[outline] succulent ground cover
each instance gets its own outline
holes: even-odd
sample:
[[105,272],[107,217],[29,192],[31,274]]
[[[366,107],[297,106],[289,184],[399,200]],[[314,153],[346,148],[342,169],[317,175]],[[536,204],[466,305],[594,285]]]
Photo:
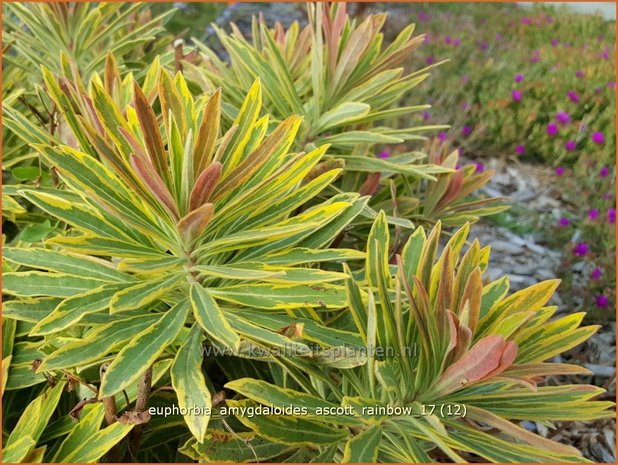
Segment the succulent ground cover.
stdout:
[[139,4],[9,5],[4,5],[3,153],[3,314],[2,337],[3,457],[5,462],[415,462],[582,462],[582,450],[528,428],[531,421],[544,425],[612,419],[614,403],[598,399],[604,388],[566,380],[589,374],[587,368],[555,358],[587,341],[600,327],[583,323],[585,312],[558,313],[550,301],[560,281],[550,278],[513,289],[507,276],[491,274],[492,248],[471,235],[471,225],[485,218],[499,218],[508,208],[503,197],[486,193],[493,171],[457,151],[462,141],[445,141],[451,118],[422,123],[429,106],[422,93],[437,65],[419,59],[427,41],[410,20],[394,34],[385,34],[385,13],[349,15],[344,4],[308,4],[305,22],[284,25],[253,17],[249,31],[214,24],[209,41],[180,36],[170,9]]

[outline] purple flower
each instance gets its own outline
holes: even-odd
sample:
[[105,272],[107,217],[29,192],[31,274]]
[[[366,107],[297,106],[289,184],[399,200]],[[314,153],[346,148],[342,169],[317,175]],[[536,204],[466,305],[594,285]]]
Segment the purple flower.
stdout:
[[484,50],[483,51],[488,49],[488,43],[484,41],[482,41],[479,45],[480,50]]
[[588,216],[588,217],[590,220],[594,220],[598,218],[600,214],[599,210],[595,208],[593,208],[589,211]]
[[551,41],[551,45],[555,47],[555,45],[556,47],[559,43],[558,39],[554,38]]
[[558,128],[556,124],[552,123],[551,123],[547,125],[546,131],[548,135],[553,136],[557,134],[558,132]]
[[446,36],[444,40],[445,43],[449,45],[451,44],[452,40],[450,36]]
[[608,82],[607,86],[610,88],[615,88],[616,86],[616,85],[615,81],[612,81]]
[[440,132],[438,135],[438,139],[443,142],[446,140],[447,136],[448,135],[444,132]]
[[531,19],[528,17],[524,17],[521,19],[521,23],[524,24],[528,25],[532,23]]
[[426,121],[430,119],[430,113],[428,111],[424,111],[422,115],[424,121]]
[[483,172],[485,169],[484,164],[481,162],[476,162],[475,165],[475,172]]
[[580,78],[584,76],[584,72],[581,70],[577,70],[575,74],[577,78]]
[[572,251],[573,255],[578,256],[584,256],[588,253],[589,249],[588,245],[583,242],[579,242],[581,243],[576,244]]
[[572,151],[576,149],[576,142],[572,140],[568,140],[565,144],[565,147],[567,151]]
[[609,305],[609,300],[607,296],[603,294],[595,296],[595,303],[598,308],[605,308]]
[[512,94],[512,99],[515,101],[520,101],[522,98],[522,92],[519,90],[513,90],[511,96]]
[[608,51],[604,51],[604,52],[600,54],[600,58],[605,59],[603,60],[608,60],[609,58],[609,53]]
[[611,192],[606,192],[602,197],[603,200],[612,200],[614,198],[614,194]]
[[462,132],[461,130],[463,136],[466,137],[470,135],[472,131],[472,129],[470,126],[466,125],[464,127],[463,125]]
[[381,152],[377,155],[379,157],[377,158],[385,159],[390,157],[390,152],[386,150],[385,150]]
[[590,276],[593,281],[599,281],[602,275],[602,271],[601,268],[597,267],[595,267],[591,273],[591,275]]
[[514,79],[516,83],[517,83],[521,82],[524,78],[523,74],[519,73],[517,73]]
[[569,219],[565,217],[561,217],[558,223],[560,227],[564,227],[569,226],[570,222],[570,220]]
[[575,91],[571,90],[567,92],[567,95],[570,101],[574,103],[579,103],[579,97]]
[[600,177],[607,177],[609,174],[609,169],[607,166],[603,166],[600,171],[599,174]]
[[503,35],[501,33],[497,32],[494,37],[496,41],[501,41],[503,37]]
[[433,56],[428,56],[426,59],[426,64],[429,65],[433,64],[435,60]]
[[525,153],[525,145],[521,144],[520,144],[516,146],[515,151],[517,155],[521,155]]
[[592,141],[596,144],[601,145],[605,142],[603,133],[601,132],[594,132],[591,137]]
[[555,168],[555,174],[560,177],[561,176],[564,174],[565,170],[565,168],[560,166]]
[[458,38],[453,41],[453,46],[458,47],[461,43],[461,39]]
[[570,115],[566,112],[558,112],[555,117],[556,121],[561,124],[566,124],[570,123],[571,119]]
[[615,208],[609,208],[607,212],[607,218],[609,223],[611,224],[615,224],[616,220],[616,212]]

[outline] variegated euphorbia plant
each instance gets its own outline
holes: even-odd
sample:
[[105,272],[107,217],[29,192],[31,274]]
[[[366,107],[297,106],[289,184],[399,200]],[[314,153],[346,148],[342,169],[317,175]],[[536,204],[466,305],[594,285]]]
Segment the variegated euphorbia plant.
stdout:
[[[382,212],[375,222],[368,238],[365,274],[350,273],[347,282],[349,317],[362,339],[368,360],[363,366],[322,369],[320,377],[311,372],[312,383],[295,380],[274,383],[248,378],[232,381],[226,387],[237,392],[237,397],[227,401],[228,407],[303,407],[302,415],[238,415],[238,419],[248,430],[242,438],[249,444],[255,440],[257,459],[277,461],[283,451],[295,450],[294,461],[301,462],[317,455],[312,448],[318,446],[320,461],[425,463],[434,461],[549,462],[577,462],[585,460],[576,449],[537,435],[518,423],[524,419],[546,423],[554,421],[590,420],[614,416],[611,402],[589,400],[605,391],[591,385],[543,385],[545,376],[582,374],[588,371],[579,366],[547,361],[583,341],[596,331],[596,326],[580,327],[582,312],[551,320],[557,308],[546,304],[558,284],[556,280],[545,281],[507,296],[509,285],[506,276],[485,285],[482,278],[489,261],[489,247],[481,247],[476,239],[462,255],[468,232],[468,225],[456,232],[438,255],[440,230],[439,222],[427,236],[423,228],[416,229],[394,263],[389,263],[389,233],[385,216]],[[202,445],[190,440],[182,449],[193,458],[203,460],[226,460],[232,448],[216,435],[228,433],[214,430]],[[350,409],[335,416],[327,413],[338,406]],[[359,348],[350,347],[352,354]]]
[[[69,115],[79,130],[79,149],[68,145],[35,145],[63,182],[65,189],[33,188],[20,190],[20,195],[66,225],[64,233],[48,239],[43,247],[4,247],[3,292],[16,298],[5,303],[4,317],[36,323],[28,334],[35,338],[28,348],[42,361],[36,373],[9,379],[9,390],[45,381],[44,373],[61,375],[70,369],[74,376],[87,367],[110,363],[101,376],[98,398],[114,398],[154,366],[159,377],[169,366],[179,404],[210,406],[210,393],[200,367],[204,334],[211,345],[240,355],[256,347],[294,349],[298,355],[311,356],[309,347],[271,325],[254,318],[253,311],[276,314],[299,310],[317,312],[345,307],[344,273],[316,268],[317,263],[363,258],[362,251],[326,248],[367,202],[357,194],[340,194],[310,208],[299,209],[331,183],[341,170],[329,170],[309,181],[303,181],[326,152],[326,145],[306,153],[288,153],[301,120],[292,116],[269,130],[269,117],[259,117],[262,93],[259,81],[253,84],[230,130],[220,134],[221,91],[193,100],[180,73],[174,79],[162,70],[152,101],[136,83],[131,103],[121,109],[106,90],[94,80],[87,95],[65,79],[58,83],[87,105],[85,113]],[[200,440],[205,436],[208,416],[189,414],[186,419],[193,434]],[[330,333],[315,326],[313,342]],[[97,152],[98,160],[84,151]]]
[[[407,231],[404,238],[418,225],[449,218],[447,223],[457,226],[487,214],[495,213],[495,209],[480,209],[477,205],[460,202],[456,210],[453,204],[459,199],[454,192],[442,197],[439,208],[418,205],[425,197],[426,190],[442,191],[446,180],[453,178],[453,187],[460,183],[468,194],[476,194],[479,186],[469,169],[455,173],[455,165],[417,150],[378,158],[378,147],[425,139],[424,134],[444,126],[401,127],[402,122],[407,123],[415,112],[428,109],[429,105],[402,106],[400,102],[419,84],[427,78],[433,65],[408,73],[404,69],[414,51],[423,43],[423,35],[413,36],[414,25],[409,25],[387,46],[383,46],[382,28],[386,19],[384,14],[370,15],[361,22],[347,16],[345,3],[308,5],[309,24],[301,30],[297,22],[285,31],[280,23],[269,29],[262,20],[253,19],[252,40],[246,39],[234,24],[231,34],[215,27],[219,38],[230,58],[229,62],[220,61],[215,52],[196,40],[201,56],[199,64],[186,63],[185,74],[207,90],[224,85],[231,95],[232,106],[223,109],[227,120],[232,119],[253,79],[260,76],[265,85],[265,110],[280,121],[296,113],[303,116],[296,143],[299,150],[310,149],[327,142],[333,146],[323,163],[323,169],[341,165],[345,171],[332,188],[336,190],[360,192],[374,196],[374,200],[353,224],[364,236],[381,207],[387,211],[389,223]],[[445,210],[452,210],[451,214],[445,216]],[[490,204],[499,199],[489,199]]]

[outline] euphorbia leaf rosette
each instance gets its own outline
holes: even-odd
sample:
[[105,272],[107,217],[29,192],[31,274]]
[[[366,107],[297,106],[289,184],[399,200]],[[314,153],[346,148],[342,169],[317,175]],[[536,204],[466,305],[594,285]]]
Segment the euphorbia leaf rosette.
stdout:
[[[509,295],[509,283],[506,277],[484,284],[482,276],[489,264],[489,247],[481,247],[476,240],[466,247],[469,225],[455,232],[441,248],[440,222],[427,234],[423,228],[416,229],[400,252],[393,257],[386,216],[382,211],[377,217],[368,238],[365,273],[350,272],[346,284],[351,324],[355,325],[366,347],[367,364],[342,370],[325,367],[322,377],[341,381],[317,393],[285,382],[280,386],[248,378],[232,381],[226,386],[245,398],[232,401],[229,405],[304,406],[307,411],[292,420],[287,416],[237,417],[241,422],[264,440],[283,445],[303,447],[303,438],[287,431],[295,421],[302,422],[303,431],[320,437],[319,448],[325,455],[331,449],[345,458],[377,462],[424,463],[449,459],[460,463],[482,459],[489,462],[579,462],[584,459],[577,450],[526,430],[518,421],[583,421],[614,416],[611,402],[590,400],[605,391],[590,385],[543,385],[545,376],[583,374],[588,370],[575,365],[548,362],[552,357],[586,340],[598,327],[579,327],[582,313],[550,319],[557,308],[546,305],[558,284],[556,280],[542,282]],[[319,412],[332,407],[353,408],[341,417],[325,416]],[[194,449],[194,457],[202,457],[200,450],[191,439],[184,447]],[[217,450],[216,442],[208,446]]]
[[[98,396],[113,396],[135,382],[142,372],[162,358],[173,356],[174,348],[185,339],[201,345],[204,334],[209,343],[240,354],[245,346],[310,348],[304,343],[277,332],[284,324],[274,327],[245,312],[283,313],[299,309],[318,311],[342,309],[346,304],[343,273],[310,266],[315,263],[360,259],[364,253],[345,249],[325,249],[367,203],[357,194],[342,193],[310,207],[300,208],[329,185],[341,170],[328,170],[310,180],[304,179],[325,154],[326,145],[306,153],[288,153],[301,120],[293,115],[269,130],[269,116],[260,116],[262,89],[256,80],[229,130],[221,134],[220,119],[222,100],[219,90],[194,101],[181,74],[173,78],[164,71],[160,74],[157,91],[149,97],[134,83],[132,103],[122,109],[95,79],[87,96],[66,80],[61,81],[68,94],[75,94],[91,110],[73,116],[89,147],[36,145],[43,158],[55,169],[67,189],[22,189],[21,195],[67,226],[65,234],[52,237],[42,246],[4,249],[4,259],[12,270],[4,274],[3,292],[17,298],[5,304],[5,316],[26,319],[24,309],[36,309],[38,316],[29,335],[44,337],[45,355],[38,372],[67,369],[109,361]],[[179,397],[191,389],[206,392],[203,378],[182,379],[184,371],[171,369]],[[196,353],[182,348],[174,365],[195,363]],[[206,426],[193,418],[191,430],[203,437]],[[320,339],[320,327],[314,327],[314,342]],[[98,159],[81,150],[96,151]]]

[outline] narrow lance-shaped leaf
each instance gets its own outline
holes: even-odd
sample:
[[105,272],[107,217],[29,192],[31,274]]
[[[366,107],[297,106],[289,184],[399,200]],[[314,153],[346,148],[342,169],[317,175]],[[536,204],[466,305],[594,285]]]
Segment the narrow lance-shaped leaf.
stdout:
[[195,319],[206,333],[216,341],[235,351],[238,350],[240,343],[240,338],[227,321],[224,314],[211,294],[198,283],[191,284],[191,302]]
[[203,358],[201,348],[201,338],[202,332],[198,325],[194,325],[191,329],[187,338],[179,350],[170,370],[172,385],[177,395],[179,407],[189,412],[184,417],[190,430],[200,443],[204,441],[210,417],[207,413],[212,408],[212,400],[202,370],[202,364]]
[[139,377],[175,339],[183,326],[189,310],[188,300],[183,300],[169,310],[152,326],[136,335],[118,354],[109,366],[102,380],[99,394],[100,398],[112,396],[136,381]]

